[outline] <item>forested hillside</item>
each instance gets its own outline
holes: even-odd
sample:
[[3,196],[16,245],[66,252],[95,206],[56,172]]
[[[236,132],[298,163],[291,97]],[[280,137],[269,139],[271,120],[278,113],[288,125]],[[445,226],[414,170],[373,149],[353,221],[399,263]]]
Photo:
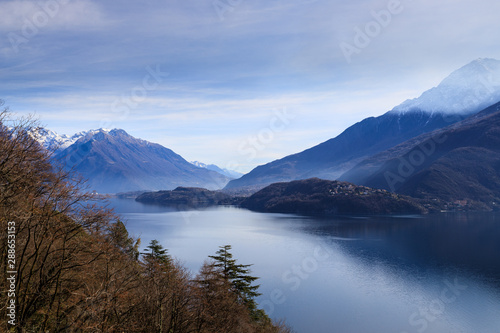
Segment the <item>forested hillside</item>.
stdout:
[[139,240],[130,237],[124,225],[114,213],[95,204],[96,198],[82,191],[70,174],[53,166],[48,154],[28,132],[37,124],[30,120],[12,121],[8,112],[1,112],[0,117],[0,239],[0,288],[1,292],[0,315],[0,331],[31,332],[252,332],[290,332],[285,326],[272,323],[265,313],[257,308],[254,298],[258,294],[253,283],[242,284],[241,280],[254,282],[247,265],[238,265],[228,253],[230,247],[225,247],[205,263],[195,277],[169,255],[157,241],[152,241],[145,253],[139,253]]

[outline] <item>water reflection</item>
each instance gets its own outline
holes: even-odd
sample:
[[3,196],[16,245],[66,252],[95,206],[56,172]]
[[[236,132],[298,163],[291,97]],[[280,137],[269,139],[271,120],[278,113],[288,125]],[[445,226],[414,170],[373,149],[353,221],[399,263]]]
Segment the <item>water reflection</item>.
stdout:
[[179,212],[165,207],[147,206],[130,201],[122,201],[113,203],[126,220],[131,233],[142,236],[143,246],[155,237],[190,269],[196,271],[209,254],[213,254],[221,244],[232,244],[236,258],[242,263],[253,263],[254,274],[260,277],[262,297],[258,300],[274,318],[284,317],[299,333],[420,332],[455,332],[486,333],[497,332],[500,325],[500,217],[494,214],[443,214],[424,217],[395,217],[319,219],[288,215],[255,213],[240,209],[224,207],[197,211]]
[[363,240],[359,242],[344,243],[344,248],[354,255],[362,253],[364,257],[374,260],[388,260],[399,266],[408,265],[418,268],[435,269],[442,267],[449,269],[455,269],[466,270],[484,275],[498,281],[500,274],[500,215],[491,213],[449,213],[418,218],[396,217],[376,217],[362,220],[349,218],[312,220],[302,231],[324,237],[335,237],[348,240]]

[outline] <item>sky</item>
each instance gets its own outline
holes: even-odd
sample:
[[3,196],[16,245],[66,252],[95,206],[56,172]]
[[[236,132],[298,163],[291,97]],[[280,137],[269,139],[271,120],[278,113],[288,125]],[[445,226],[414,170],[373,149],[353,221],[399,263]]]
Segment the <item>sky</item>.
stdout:
[[190,161],[195,160],[246,173],[256,166],[301,151],[334,137],[351,125],[367,117],[379,115],[435,86],[450,73],[477,58],[500,58],[499,1],[441,0],[148,0],[139,1],[122,0],[0,0],[0,97],[17,116],[34,114],[44,126],[61,134],[73,134],[80,131],[101,128],[122,128],[133,136],[164,145]]

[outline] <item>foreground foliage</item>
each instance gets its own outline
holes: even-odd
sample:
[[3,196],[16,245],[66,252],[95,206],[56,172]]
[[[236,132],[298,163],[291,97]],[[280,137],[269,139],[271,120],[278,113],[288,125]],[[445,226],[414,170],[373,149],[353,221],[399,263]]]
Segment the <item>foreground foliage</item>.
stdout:
[[[112,212],[101,207],[93,195],[82,192],[74,177],[51,164],[50,154],[40,147],[31,134],[36,123],[28,119],[13,122],[8,119],[9,113],[4,111],[0,116],[0,229],[0,292],[0,331],[27,332],[268,332],[289,332],[285,326],[272,323],[265,313],[257,309],[255,299],[257,287],[250,285],[256,279],[248,274],[248,266],[238,265],[228,256],[232,271],[222,268],[217,258],[207,261],[195,278],[169,255],[158,242],[152,241],[145,254],[138,253],[139,241],[130,237],[124,224]],[[10,221],[15,225],[16,254],[15,295],[7,297],[10,285],[7,280],[8,237],[6,231]],[[16,310],[15,325],[8,325],[7,306],[10,299],[15,300]]]

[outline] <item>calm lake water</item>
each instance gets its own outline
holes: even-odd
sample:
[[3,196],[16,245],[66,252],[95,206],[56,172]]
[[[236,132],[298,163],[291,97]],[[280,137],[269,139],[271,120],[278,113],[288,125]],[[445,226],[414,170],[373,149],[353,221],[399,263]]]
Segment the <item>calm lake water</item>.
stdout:
[[423,217],[415,216],[356,218],[351,217],[322,219],[278,214],[263,214],[230,207],[220,207],[197,211],[176,211],[169,208],[141,204],[131,200],[113,199],[111,203],[126,221],[130,234],[141,238],[143,249],[153,238],[157,240],[188,268],[196,272],[209,255],[214,254],[221,245],[229,244],[233,246],[233,255],[242,264],[253,264],[253,274],[260,277],[260,304],[274,319],[282,318],[299,333],[411,333],[415,332],[442,333],[500,333],[500,214],[484,213],[442,214]]

